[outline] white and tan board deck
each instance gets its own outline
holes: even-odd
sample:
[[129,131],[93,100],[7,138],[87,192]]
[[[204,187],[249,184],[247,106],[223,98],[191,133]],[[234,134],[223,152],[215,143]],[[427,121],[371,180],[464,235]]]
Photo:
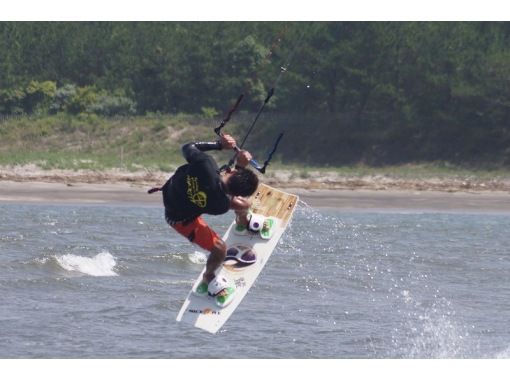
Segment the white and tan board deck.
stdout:
[[256,192],[252,197],[251,212],[273,218],[277,221],[270,240],[263,239],[257,234],[238,235],[234,233],[235,221],[229,227],[223,238],[228,248],[235,247],[249,247],[256,253],[256,263],[243,267],[227,260],[218,274],[226,276],[235,283],[236,287],[235,297],[231,303],[224,308],[217,306],[213,297],[196,295],[192,292],[200,282],[205,270],[205,266],[194,284],[177,316],[176,321],[185,322],[211,333],[216,333],[230,317],[246,295],[265,265],[281,237],[288,226],[298,201],[298,196],[287,193],[264,184],[260,184]]

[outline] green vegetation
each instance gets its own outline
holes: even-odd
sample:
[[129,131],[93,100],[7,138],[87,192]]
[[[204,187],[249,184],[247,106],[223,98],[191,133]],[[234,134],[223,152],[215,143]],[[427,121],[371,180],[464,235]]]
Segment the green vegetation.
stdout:
[[[285,170],[290,171],[295,178],[310,179],[311,181],[318,172],[323,175],[328,172],[340,177],[349,178],[347,177],[382,176],[397,179],[429,179],[433,178],[440,179],[475,179],[479,181],[486,181],[510,178],[510,170],[506,168],[485,167],[469,168],[450,164],[443,162],[433,162],[431,163],[422,163],[399,165],[394,166],[390,165],[380,166],[353,165],[349,166],[333,167],[316,166],[284,165],[276,163],[270,167],[274,170]],[[274,177],[274,172],[269,171],[266,175],[270,178]]]
[[212,139],[211,130],[241,92],[245,94],[240,112],[235,115],[227,131],[241,137],[283,66],[288,69],[278,82],[275,94],[261,118],[248,147],[262,157],[280,131],[287,132],[275,159],[285,165],[346,167],[389,167],[418,163],[457,168],[493,169],[510,167],[510,23],[504,22],[0,22],[0,150],[0,163],[42,161],[48,166],[101,167],[120,165],[129,168],[139,165],[161,166],[177,160],[178,145],[187,139]]
[[[201,116],[181,115],[162,115],[154,114],[143,116],[107,118],[95,115],[82,114],[75,116],[58,114],[53,116],[13,117],[0,121],[0,166],[34,164],[44,169],[85,169],[101,171],[105,169],[118,168],[128,171],[145,170],[171,172],[184,162],[180,151],[182,144],[192,140],[214,140],[213,129],[220,121]],[[340,166],[330,165],[306,165],[283,161],[281,154],[276,156],[265,176],[271,180],[281,170],[289,172],[292,180],[299,179],[313,180],[317,173],[325,174],[329,172],[338,177],[386,176],[393,178],[408,179],[445,178],[475,179],[483,181],[510,178],[510,172],[507,168],[490,165],[469,168],[441,161],[400,165],[386,165],[372,166],[361,164]],[[268,149],[251,149],[261,143],[252,141],[247,143],[248,148],[254,151],[257,159],[263,161]],[[235,135],[240,135],[243,127],[233,120],[228,128]],[[213,153],[220,163],[226,163],[230,155],[223,153]],[[254,115],[243,115],[241,119],[252,119]]]
[[[101,169],[118,167],[128,170],[136,170],[142,168],[168,171],[173,169],[182,162],[180,147],[186,142],[193,140],[213,140],[211,120],[196,116],[180,115],[169,116],[156,114],[144,116],[108,118],[87,114],[72,116],[64,114],[58,114],[53,116],[13,117],[0,122],[0,165],[21,165],[33,163],[44,168],[77,169]],[[236,130],[233,122],[230,128]]]

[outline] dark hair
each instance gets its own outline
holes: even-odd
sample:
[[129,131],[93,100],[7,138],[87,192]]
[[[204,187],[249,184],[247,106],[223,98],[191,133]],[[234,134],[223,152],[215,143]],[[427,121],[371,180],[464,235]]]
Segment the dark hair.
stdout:
[[252,171],[248,169],[244,168],[237,168],[235,172],[228,178],[227,183],[228,192],[232,195],[237,196],[249,196],[253,194],[256,190],[258,186],[259,180],[256,174]]

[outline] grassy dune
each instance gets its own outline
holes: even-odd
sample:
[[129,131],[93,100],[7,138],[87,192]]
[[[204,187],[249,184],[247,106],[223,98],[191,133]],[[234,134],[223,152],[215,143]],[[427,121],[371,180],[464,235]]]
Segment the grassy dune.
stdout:
[[[62,169],[73,170],[84,169],[99,171],[117,168],[129,172],[140,170],[170,172],[182,163],[180,148],[183,143],[193,140],[215,140],[213,129],[221,120],[189,115],[160,115],[156,114],[142,117],[118,118],[103,118],[92,115],[81,115],[77,116],[59,115],[40,117],[17,117],[0,120],[0,166],[5,168],[10,166],[34,164],[44,170]],[[286,172],[285,180],[292,182],[298,180],[311,182],[320,180],[326,175],[335,178],[375,178],[382,177],[402,180],[429,179],[483,182],[510,181],[510,170],[497,168],[463,168],[442,162],[379,167],[371,167],[364,165],[357,165],[341,167],[317,167],[294,164],[282,163],[277,156],[266,175],[267,179],[274,179],[282,172]],[[238,138],[242,133],[242,127],[233,120],[225,130]],[[225,162],[227,156],[223,153],[219,153],[218,157],[221,163]],[[296,151],[295,161],[299,162],[299,151]]]
[[143,117],[121,118],[106,119],[91,115],[81,115],[73,118],[63,114],[49,117],[25,117],[3,120],[0,124],[0,165],[24,165],[33,163],[45,169],[90,169],[99,170],[111,168],[122,168],[128,170],[135,170],[145,168],[168,171],[181,161],[180,147],[184,142],[196,139],[210,140],[215,138],[213,133],[214,121],[186,115],[168,116],[155,115]]

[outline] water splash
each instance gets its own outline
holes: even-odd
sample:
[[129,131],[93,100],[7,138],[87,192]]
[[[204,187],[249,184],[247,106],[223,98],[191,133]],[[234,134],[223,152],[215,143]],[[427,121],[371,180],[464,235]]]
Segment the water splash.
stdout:
[[107,251],[104,251],[91,258],[72,254],[68,254],[61,256],[56,256],[57,263],[66,271],[77,272],[92,276],[117,276],[118,274],[113,270],[116,264],[115,258]]
[[[429,278],[429,272],[423,268],[417,269],[421,262],[417,251],[400,245],[398,240],[388,238],[401,231],[405,224],[397,224],[377,216],[368,218],[353,217],[347,213],[341,218],[334,214],[317,210],[300,200],[293,223],[279,248],[285,253],[292,253],[296,273],[303,280],[295,282],[297,286],[317,299],[340,299],[360,310],[365,310],[363,306],[345,296],[343,292],[350,291],[362,298],[370,300],[373,307],[387,307],[391,304],[390,312],[384,314],[395,326],[390,336],[375,330],[372,334],[380,339],[390,338],[392,344],[380,352],[373,351],[375,356],[415,358],[460,358],[476,356],[479,351],[479,342],[470,334],[473,328],[466,325],[453,304],[441,295]],[[311,231],[305,235],[301,231]],[[310,261],[311,256],[316,260]]]
[[205,253],[200,251],[195,251],[195,252],[188,254],[188,257],[191,262],[195,264],[205,264],[207,261],[207,257],[209,256]]
[[495,358],[498,359],[510,359],[510,347],[507,347],[506,349],[496,354]]
[[397,310],[403,319],[401,329],[395,328],[392,339],[395,349],[396,356],[402,356],[408,358],[462,358],[472,356],[478,349],[476,342],[471,338],[468,327],[459,322],[455,311],[449,301],[442,297],[437,297],[433,303],[428,305],[414,300],[409,290],[403,290],[401,299],[404,303],[403,310]]
[[417,328],[422,330],[410,341],[412,344],[408,356],[411,358],[421,358],[425,357],[436,358],[460,358],[465,356],[469,348],[466,344],[466,339],[469,335],[455,320],[451,315],[445,314],[439,315],[426,315],[419,317],[422,325]]

